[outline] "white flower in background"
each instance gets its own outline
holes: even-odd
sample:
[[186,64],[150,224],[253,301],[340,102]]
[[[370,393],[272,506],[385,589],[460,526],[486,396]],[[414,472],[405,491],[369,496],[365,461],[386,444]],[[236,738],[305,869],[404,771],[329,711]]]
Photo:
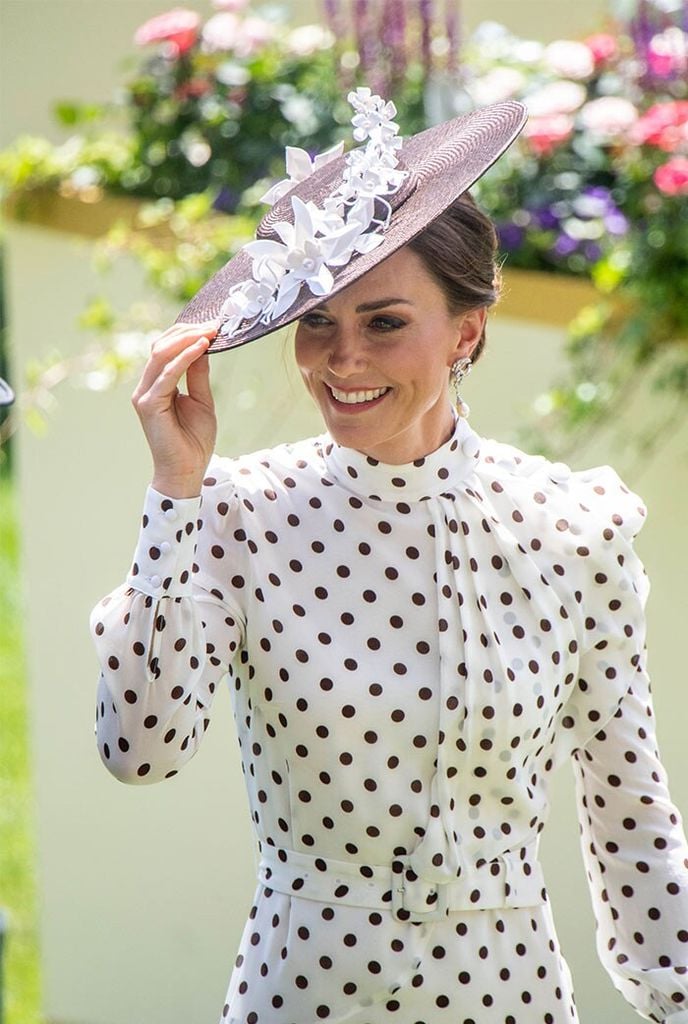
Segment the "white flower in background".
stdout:
[[580,111],[581,124],[592,135],[603,141],[612,139],[626,132],[637,120],[639,115],[635,106],[628,100],[621,97],[609,96],[604,96],[586,103]]
[[77,190],[91,188],[98,185],[101,180],[101,172],[95,167],[86,165],[75,169],[71,174],[69,179],[72,186]]
[[277,28],[275,24],[258,17],[247,17],[241,21],[239,36],[234,49],[238,57],[247,58],[253,55],[275,39],[277,32]]
[[283,101],[281,105],[281,111],[286,120],[293,124],[301,135],[307,135],[315,132],[318,127],[318,119],[314,105],[311,100],[304,96],[294,93]]
[[569,40],[558,40],[545,47],[544,54],[544,61],[549,70],[564,77],[575,79],[584,79],[590,77],[594,71],[594,58],[589,47],[583,43]]
[[537,91],[526,96],[523,101],[526,105],[530,114],[534,116],[545,116],[557,114],[569,114],[579,109],[585,101],[587,94],[585,89],[580,84],[570,81],[550,82]]
[[250,71],[245,67],[228,59],[218,66],[215,72],[216,79],[221,83],[229,87],[240,87],[248,83],[251,77]]
[[306,57],[320,50],[330,49],[334,44],[335,40],[334,34],[328,29],[315,23],[296,28],[288,33],[286,40],[287,50],[296,56]]
[[486,105],[493,102],[500,102],[510,98],[519,93],[526,83],[526,79],[523,73],[513,68],[502,67],[492,69],[471,83],[469,87],[469,91],[477,106]]
[[240,19],[234,14],[227,10],[211,16],[202,28],[202,49],[206,52],[232,51],[239,37]]
[[343,152],[344,143],[340,142],[326,151],[312,159],[306,151],[297,147],[286,147],[286,170],[289,177],[277,183],[262,197],[261,201],[272,205],[296,185],[307,178],[315,171],[341,156]]

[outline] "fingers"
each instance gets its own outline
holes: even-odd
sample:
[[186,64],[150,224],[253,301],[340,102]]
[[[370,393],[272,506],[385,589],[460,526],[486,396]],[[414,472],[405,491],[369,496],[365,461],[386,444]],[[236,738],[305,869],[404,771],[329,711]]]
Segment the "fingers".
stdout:
[[175,367],[183,366],[179,373],[174,385],[175,388],[189,364],[202,353],[197,346],[202,338],[208,339],[214,337],[219,327],[219,320],[197,324],[178,324],[174,325],[157,338],[152,347],[151,354],[132,398],[134,404],[153,387],[161,374],[166,373],[165,384],[169,384],[170,377],[166,370],[176,358],[187,349],[196,346],[193,357],[186,366],[184,360]]
[[168,361],[153,380],[149,387],[144,389],[140,386],[134,394],[132,401],[139,415],[143,417],[150,412],[160,412],[169,408],[172,401],[178,393],[178,386],[181,379],[195,360],[206,353],[210,342],[208,338],[203,336],[184,348],[173,358]]
[[210,383],[209,360],[207,354],[201,355],[191,363],[186,372],[187,392],[189,396],[206,405],[213,405],[213,398]]

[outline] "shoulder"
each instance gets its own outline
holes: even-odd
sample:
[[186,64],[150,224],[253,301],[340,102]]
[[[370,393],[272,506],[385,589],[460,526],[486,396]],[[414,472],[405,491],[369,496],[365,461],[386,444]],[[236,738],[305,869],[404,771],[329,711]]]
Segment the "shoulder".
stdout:
[[524,452],[514,446],[489,439],[481,447],[480,465],[477,472],[482,488],[481,496],[488,511],[503,528],[507,528],[521,555],[537,565],[543,583],[551,587],[567,610],[586,646],[592,637],[588,627],[592,621],[607,627],[611,609],[617,609],[626,617],[623,621],[640,620],[649,592],[649,580],[644,567],[634,548],[634,541],[646,520],[647,508],[641,497],[628,486],[613,467],[605,464],[574,471],[568,465]]
[[529,522],[571,537],[597,537],[602,541],[610,541],[614,535],[631,543],[642,527],[647,517],[647,508],[642,498],[627,485],[614,468],[606,464],[575,471],[564,462],[553,462],[541,455],[530,454],[510,444],[492,439],[483,439],[478,474],[492,502],[500,495],[502,505],[511,505],[513,522]]
[[209,464],[202,490],[204,507],[222,501],[248,499],[252,496],[274,500],[280,492],[288,491],[295,487],[299,478],[321,476],[324,471],[323,448],[325,437],[313,437],[307,439],[283,444],[235,457],[214,455]]

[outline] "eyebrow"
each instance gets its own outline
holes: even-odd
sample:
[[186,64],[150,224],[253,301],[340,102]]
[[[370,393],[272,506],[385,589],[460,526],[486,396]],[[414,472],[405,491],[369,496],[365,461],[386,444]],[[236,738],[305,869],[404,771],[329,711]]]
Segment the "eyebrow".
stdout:
[[[413,303],[402,298],[398,298],[390,297],[367,303],[363,303],[356,307],[356,313],[359,313],[375,311],[391,305],[403,304],[408,305],[413,305]],[[325,311],[329,311],[329,307],[325,303],[315,308],[321,309]]]

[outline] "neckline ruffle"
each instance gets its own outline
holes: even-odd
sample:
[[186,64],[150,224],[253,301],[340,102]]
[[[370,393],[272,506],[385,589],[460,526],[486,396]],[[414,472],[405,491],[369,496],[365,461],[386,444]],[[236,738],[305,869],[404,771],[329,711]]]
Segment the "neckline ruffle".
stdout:
[[473,473],[480,457],[481,439],[464,418],[456,418],[453,432],[446,442],[433,452],[410,463],[395,465],[381,462],[354,449],[339,445],[328,435],[324,436],[323,453],[328,470],[337,483],[354,493],[369,500],[402,502],[427,500],[446,492],[452,492]]

